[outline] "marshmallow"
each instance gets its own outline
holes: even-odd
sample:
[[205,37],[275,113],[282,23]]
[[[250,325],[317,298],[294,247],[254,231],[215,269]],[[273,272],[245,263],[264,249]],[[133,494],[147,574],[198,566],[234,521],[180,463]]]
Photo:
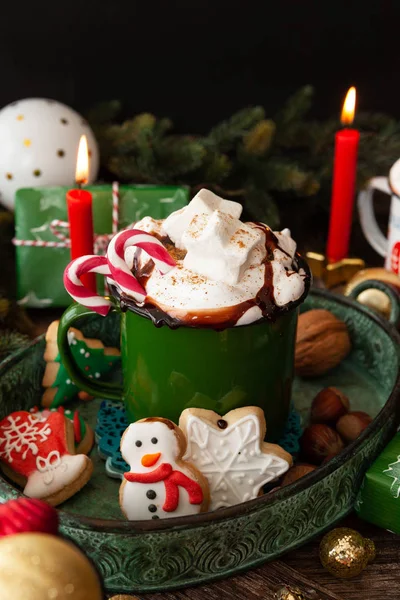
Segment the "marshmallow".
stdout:
[[[134,228],[154,235],[162,236],[162,227],[163,221],[154,219],[150,216],[146,216],[139,221],[135,223]],[[142,267],[152,259],[149,255],[138,248],[133,246],[128,246],[125,251],[124,259],[127,264],[129,269],[132,270],[135,257],[140,258],[139,264]]]
[[205,214],[197,215],[193,218],[189,226],[182,236],[182,242],[187,250],[183,263],[184,267],[212,280],[224,282],[229,285],[235,285],[239,283],[244,273],[251,264],[253,251],[257,248],[265,250],[265,236],[263,232],[244,223],[229,214],[216,210],[209,216]]
[[209,216],[216,210],[228,214],[238,220],[242,212],[242,206],[236,202],[225,200],[208,190],[202,189],[194,197],[188,206],[176,211],[166,218],[163,224],[163,230],[171,239],[177,248],[185,249],[182,239],[183,235],[188,228],[194,217],[204,214]]
[[[146,217],[134,225],[136,229],[155,234],[159,238],[168,235],[178,248],[187,251],[181,253],[182,258],[177,259],[177,265],[163,276],[155,268],[144,284],[148,300],[152,302],[171,315],[185,320],[185,315],[198,311],[211,311],[236,306],[255,299],[265,283],[265,263],[266,253],[264,232],[256,223],[243,223],[239,219],[243,208],[238,203],[224,200],[206,190],[201,190],[188,206],[173,213],[163,221]],[[274,232],[279,245],[273,252],[272,268],[273,298],[277,306],[281,307],[300,298],[304,291],[304,271],[297,272],[292,268],[296,250],[296,244],[287,228],[279,232]],[[236,326],[243,326],[259,320],[263,315],[258,305],[250,306],[237,321]],[[139,268],[143,268],[150,259],[144,251],[129,248],[125,254],[131,268],[134,257]]]
[[290,267],[296,252],[296,243],[291,237],[289,229],[285,229],[280,232],[274,232],[274,235],[277,237],[279,248],[274,250],[274,260],[280,261],[284,266]]
[[286,267],[280,262],[272,260],[274,297],[276,305],[280,307],[284,306],[290,302],[296,301],[304,293],[304,282],[305,272],[301,268],[298,273],[292,270],[288,271]]

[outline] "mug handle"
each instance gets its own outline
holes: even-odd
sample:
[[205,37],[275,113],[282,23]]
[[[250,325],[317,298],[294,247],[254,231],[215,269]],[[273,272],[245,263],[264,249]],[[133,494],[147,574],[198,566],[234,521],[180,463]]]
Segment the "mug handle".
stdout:
[[389,185],[388,177],[375,177],[370,180],[366,189],[360,192],[358,198],[358,209],[361,227],[365,237],[369,243],[375,250],[379,254],[383,257],[387,256],[388,248],[388,241],[382,232],[375,218],[373,203],[373,191],[378,190],[389,195],[393,194]]
[[391,303],[391,309],[389,318],[389,322],[398,327],[400,323],[400,295],[394,287],[388,284],[378,280],[365,280],[357,285],[350,291],[349,296],[356,301],[361,292],[370,289],[376,289],[385,293],[388,297]]
[[88,377],[77,365],[73,357],[68,339],[68,332],[71,326],[79,319],[86,316],[93,316],[93,311],[78,304],[72,304],[66,310],[61,317],[58,328],[58,337],[57,339],[59,351],[62,362],[70,377],[78,387],[93,396],[106,398],[111,400],[120,401],[123,393],[123,389],[120,385],[108,382],[98,382]]

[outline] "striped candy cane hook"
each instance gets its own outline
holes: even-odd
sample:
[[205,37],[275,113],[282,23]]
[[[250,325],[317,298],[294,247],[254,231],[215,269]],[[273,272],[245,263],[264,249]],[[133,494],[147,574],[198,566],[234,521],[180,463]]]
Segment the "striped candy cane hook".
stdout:
[[106,316],[113,305],[111,301],[91,291],[81,283],[80,278],[84,273],[98,273],[109,277],[111,274],[106,256],[87,255],[78,258],[70,262],[64,271],[63,281],[66,290],[74,300],[83,306],[93,310],[103,316]]
[[171,269],[177,265],[159,240],[150,234],[137,229],[123,230],[115,236],[110,243],[107,252],[107,258],[112,278],[118,286],[121,291],[133,297],[139,302],[143,302],[146,296],[146,292],[131,272],[125,261],[125,252],[128,247],[135,246],[145,251],[153,260],[157,269],[163,274],[167,273]]

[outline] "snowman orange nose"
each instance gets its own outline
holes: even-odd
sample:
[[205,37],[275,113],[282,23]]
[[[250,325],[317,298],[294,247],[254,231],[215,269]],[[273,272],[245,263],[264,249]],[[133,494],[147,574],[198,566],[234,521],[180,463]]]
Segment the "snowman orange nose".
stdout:
[[157,462],[161,455],[161,453],[156,453],[154,454],[147,454],[142,457],[141,462],[143,466],[148,467],[149,467],[153,466]]

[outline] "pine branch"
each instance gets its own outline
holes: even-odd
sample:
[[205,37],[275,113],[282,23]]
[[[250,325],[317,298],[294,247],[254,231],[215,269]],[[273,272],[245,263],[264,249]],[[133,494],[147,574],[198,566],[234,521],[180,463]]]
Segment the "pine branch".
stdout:
[[174,180],[188,174],[193,172],[201,166],[206,154],[206,150],[201,142],[190,136],[168,136],[161,141],[155,149],[157,161],[162,181]]
[[308,85],[301,88],[291,97],[288,100],[281,111],[276,116],[274,120],[278,125],[279,128],[286,127],[293,123],[304,119],[312,104],[312,100],[314,93],[314,87]]
[[245,198],[245,208],[248,215],[249,219],[262,222],[266,224],[273,229],[277,229],[280,224],[279,210],[272,196],[266,192],[256,188],[251,188],[246,191]]
[[232,162],[226,154],[210,153],[205,162],[204,167],[204,177],[206,181],[210,181],[216,183],[220,183],[224,181],[230,174],[233,167]]
[[0,330],[0,362],[9,355],[16,351],[28,346],[30,342],[30,338],[26,335],[14,331],[8,330]]
[[[339,129],[338,117],[318,122],[308,117],[313,95],[313,87],[305,86],[296,92],[272,119],[265,118],[264,108],[258,106],[244,109],[217,125],[205,136],[171,135],[172,123],[168,118],[158,119],[147,112],[119,124],[103,123],[99,130],[103,163],[120,181],[159,183],[183,183],[197,188],[200,182],[225,197],[241,198],[244,193],[248,209],[254,202],[253,213],[267,210],[267,220],[277,221],[277,210],[285,200],[293,197],[310,198],[322,190],[315,201],[308,200],[308,207],[318,203],[325,207],[330,193],[335,132]],[[361,132],[358,167],[358,178],[360,186],[371,176],[387,173],[391,165],[400,156],[400,123],[389,116],[378,113],[358,113],[356,123]],[[108,109],[100,119],[107,120],[113,112]]]
[[276,127],[274,121],[264,119],[255,125],[244,138],[244,148],[247,153],[257,155],[263,155],[270,149],[275,135]]
[[231,150],[236,142],[242,138],[253,127],[264,118],[265,113],[263,108],[259,106],[257,107],[250,107],[236,113],[229,119],[214,127],[210,132],[207,138],[207,143],[225,152]]

